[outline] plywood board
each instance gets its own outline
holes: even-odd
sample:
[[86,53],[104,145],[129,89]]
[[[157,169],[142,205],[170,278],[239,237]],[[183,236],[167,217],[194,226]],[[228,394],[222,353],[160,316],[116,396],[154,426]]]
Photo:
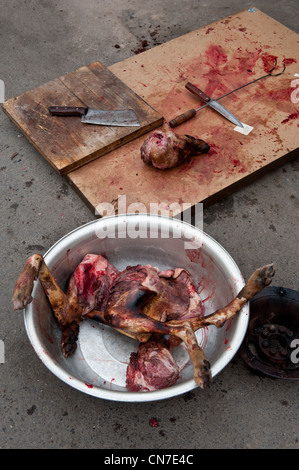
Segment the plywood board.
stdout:
[[[64,75],[37,88],[24,93],[7,101],[3,105],[3,110],[18,127],[41,154],[59,173],[64,174],[93,160],[151,130],[160,125],[163,117],[150,106],[101,63],[96,62]],[[48,110],[48,106],[85,106],[97,109],[134,109],[141,127],[122,127],[93,125],[81,123],[80,117],[63,117],[51,116]]]
[[211,109],[207,108],[199,112],[194,119],[176,128],[176,132],[200,137],[211,145],[209,154],[191,158],[179,167],[164,171],[145,165],[140,159],[140,148],[146,136],[138,139],[68,175],[69,181],[93,211],[101,202],[111,202],[115,205],[119,195],[126,196],[127,206],[133,202],[142,202],[149,212],[151,202],[160,204],[167,209],[172,202],[194,204],[198,202],[211,203],[241,187],[298,154],[299,140],[298,124],[299,110],[297,89],[299,84],[294,74],[299,73],[299,58],[298,35],[255,8],[228,17],[111,66],[110,70],[165,117],[163,128],[169,129],[168,122],[179,113],[200,106],[198,99],[185,89],[185,84],[190,81],[215,98],[241,85],[266,74],[272,66],[276,56],[280,72],[284,63],[286,67],[284,74],[278,77],[268,77],[225,98],[221,102],[243,122],[253,127],[252,132],[246,136],[234,131],[234,126]]

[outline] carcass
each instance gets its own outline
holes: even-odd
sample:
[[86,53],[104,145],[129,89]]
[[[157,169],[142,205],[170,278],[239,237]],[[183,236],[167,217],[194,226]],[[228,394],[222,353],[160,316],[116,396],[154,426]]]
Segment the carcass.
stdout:
[[210,148],[208,144],[202,140],[188,135],[180,135],[170,131],[164,131],[157,130],[148,138],[144,141],[141,147],[141,157],[144,162],[148,164],[152,164],[155,167],[163,170],[175,167],[185,161],[190,156],[208,152]]
[[198,345],[195,333],[199,328],[211,325],[221,327],[225,322],[239,311],[243,305],[257,293],[270,284],[274,273],[273,265],[268,265],[256,270],[236,297],[225,307],[208,316],[204,316],[203,306],[196,287],[187,271],[183,267],[164,271],[152,266],[129,266],[120,273],[104,256],[93,254],[87,254],[71,276],[66,294],[61,290],[45,263],[42,255],[36,254],[29,258],[16,283],[12,301],[15,310],[22,309],[32,301],[33,281],[39,279],[51,304],[53,312],[62,330],[61,350],[66,357],[75,352],[80,322],[86,318],[93,319],[110,326],[118,331],[135,339],[141,343],[137,353],[132,353],[127,372],[127,388],[134,391],[155,390],[172,385],[178,379],[178,369],[171,353],[177,345],[184,342],[193,366],[195,382],[203,389],[210,381],[210,365],[203,350]]
[[111,286],[120,272],[111,264],[104,257],[92,254],[87,254],[72,274],[70,278],[66,294],[62,291],[45,263],[42,254],[36,254],[29,257],[15,285],[13,296],[13,304],[14,310],[22,309],[32,301],[32,297],[33,281],[39,279],[50,302],[54,314],[62,331],[61,349],[65,357],[71,354],[75,351],[79,328],[79,323],[84,316],[89,312],[95,309],[105,310]]

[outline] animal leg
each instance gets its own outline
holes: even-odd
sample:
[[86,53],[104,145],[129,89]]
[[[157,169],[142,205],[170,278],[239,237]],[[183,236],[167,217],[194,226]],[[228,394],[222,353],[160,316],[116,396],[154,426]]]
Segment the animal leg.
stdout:
[[73,354],[76,349],[77,345],[77,341],[79,333],[79,321],[74,320],[72,323],[63,330],[61,341],[61,349],[64,356],[64,357],[68,357],[69,355]]
[[61,339],[61,349],[64,356],[67,357],[72,354],[76,350],[79,331],[79,323],[82,312],[82,307],[78,305],[77,287],[73,279],[71,278],[66,294],[61,290],[51,273],[46,264],[43,262],[40,269],[39,278],[51,305],[54,314],[63,332]]
[[65,295],[58,285],[44,261],[43,256],[39,254],[35,254],[30,257],[18,278],[14,290],[12,299],[14,310],[23,309],[27,305],[32,302],[32,293],[34,282],[39,278],[46,294],[49,299],[55,315],[60,324],[64,324],[62,312],[65,310],[67,302]]
[[[172,328],[170,330],[171,337],[178,346],[180,340],[183,341],[186,347],[192,363],[194,371],[194,379],[198,386],[203,389],[211,382],[210,364],[205,355],[204,351],[198,344],[192,325],[190,321],[185,321],[176,323],[176,321],[172,321],[165,323]],[[182,324],[184,325],[184,329],[179,329]]]
[[12,299],[14,310],[22,309],[32,301],[32,293],[34,282],[35,280],[39,279],[48,298],[52,307],[54,314],[58,321],[61,328],[64,328],[71,323],[73,317],[68,310],[69,303],[74,308],[76,304],[73,299],[69,302],[67,296],[60,288],[51,273],[48,267],[45,263],[42,255],[36,254],[29,258],[18,279],[15,286]]
[[14,290],[12,299],[14,310],[22,309],[32,301],[32,293],[34,281],[39,279],[48,298],[55,316],[58,322],[60,327],[63,331],[61,347],[64,355],[67,356],[76,349],[76,341],[78,334],[78,320],[81,315],[81,307],[77,305],[76,293],[75,289],[69,290],[67,295],[61,290],[45,262],[42,255],[36,254],[30,257],[18,278]]
[[255,295],[261,291],[266,287],[270,285],[275,274],[274,265],[270,264],[257,269],[250,277],[245,285],[238,295],[238,297],[242,297],[250,300]]
[[[147,342],[150,338],[151,337],[151,333],[145,332],[147,333],[136,333],[132,331],[129,331],[114,327],[115,330],[140,342],[143,343]],[[92,320],[94,320],[100,323],[105,324],[109,326],[105,318],[105,312],[100,311],[96,310],[92,310],[92,311],[84,315],[84,318],[88,318]]]
[[194,330],[207,326],[214,325],[219,328],[223,326],[225,322],[241,310],[242,306],[255,295],[270,284],[275,273],[273,264],[270,264],[257,269],[250,277],[239,293],[226,307],[218,309],[217,311],[205,317],[190,319]]
[[[226,307],[218,309],[217,311],[205,317],[197,317],[188,319],[189,323],[192,327],[193,331],[196,331],[201,328],[213,325],[219,328],[223,326],[226,321],[240,311],[243,305],[255,295],[270,284],[275,273],[273,264],[270,264],[257,269],[250,277],[245,285],[238,294]],[[209,362],[205,359],[203,350],[201,354],[196,353],[194,358],[190,360],[195,363],[194,371],[204,372],[210,367]],[[186,342],[180,335],[170,336],[168,343],[170,351],[172,351],[180,344],[182,340]],[[171,321],[166,324],[172,324],[181,325],[185,323],[184,321]],[[188,351],[191,358],[192,355],[192,343]],[[209,374],[206,372],[205,378]],[[188,338],[192,338],[190,334]],[[208,379],[204,378],[208,382]]]
[[32,300],[32,293],[34,282],[38,277],[40,268],[43,262],[43,258],[41,254],[36,254],[27,259],[26,265],[25,265],[16,282],[13,293],[12,301],[14,310],[21,310],[25,308]]
[[109,317],[109,325],[131,336],[131,334],[153,333],[166,334],[177,337],[185,343],[189,355],[194,368],[194,378],[196,383],[203,389],[211,380],[209,364],[205,357],[203,350],[199,346],[191,324],[189,321],[172,321],[163,323],[163,322],[152,319],[142,315],[131,315],[129,311],[124,315],[113,315],[113,309],[111,309]]

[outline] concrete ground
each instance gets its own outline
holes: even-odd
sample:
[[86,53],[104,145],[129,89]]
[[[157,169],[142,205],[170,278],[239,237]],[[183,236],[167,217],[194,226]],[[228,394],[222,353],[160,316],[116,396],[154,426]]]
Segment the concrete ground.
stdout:
[[[142,404],[118,403],[94,398],[76,391],[52,375],[35,354],[26,335],[22,313],[13,313],[11,303],[12,288],[27,256],[35,252],[44,252],[61,237],[73,229],[96,218],[62,178],[58,176],[6,116],[0,112],[1,204],[2,235],[1,240],[1,307],[0,338],[5,344],[5,363],[0,365],[0,448],[68,448],[135,449],[294,448],[299,448],[298,405],[299,382],[277,381],[250,373],[238,354],[204,392],[199,389],[165,401]],[[0,79],[4,81],[6,100],[97,59],[108,66],[133,55],[145,38],[152,47],[251,6],[248,0],[179,0],[150,0],[146,2],[139,0],[24,0],[2,0],[0,15],[1,26]],[[275,285],[298,289],[298,159],[270,173],[204,211],[204,229],[221,243],[233,257],[246,277],[258,266],[274,260],[276,267]],[[298,0],[280,1],[256,0],[254,6],[293,30],[298,30]],[[149,420],[153,417],[157,419],[159,427],[150,427]],[[156,36],[149,34],[158,25]]]

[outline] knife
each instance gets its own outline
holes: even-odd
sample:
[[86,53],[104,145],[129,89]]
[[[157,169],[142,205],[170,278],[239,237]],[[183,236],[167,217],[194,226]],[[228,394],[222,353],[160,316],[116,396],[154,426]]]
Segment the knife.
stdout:
[[202,99],[207,105],[211,107],[231,122],[240,127],[243,128],[242,124],[231,112],[227,110],[224,106],[214,99],[207,96],[204,92],[194,85],[189,82],[184,86],[188,89],[188,90]]
[[50,106],[49,111],[51,115],[62,116],[81,116],[81,123],[92,124],[111,126],[141,126],[137,118],[135,113],[133,109],[110,110],[91,109],[87,107],[79,107],[57,106]]
[[[189,82],[185,85],[187,89],[203,99],[202,94],[206,97],[205,104],[197,109],[191,109],[185,112],[173,119],[169,123],[170,127],[175,127],[189,120],[195,116],[198,111],[208,106],[214,107],[214,109],[240,127],[244,128],[243,124],[223,106],[218,103],[218,100],[226,96],[232,92],[227,93],[216,100],[210,98],[197,87]],[[214,106],[212,106],[211,101],[215,105],[221,107],[221,111]],[[223,114],[224,110],[230,115],[230,118],[226,115]]]

